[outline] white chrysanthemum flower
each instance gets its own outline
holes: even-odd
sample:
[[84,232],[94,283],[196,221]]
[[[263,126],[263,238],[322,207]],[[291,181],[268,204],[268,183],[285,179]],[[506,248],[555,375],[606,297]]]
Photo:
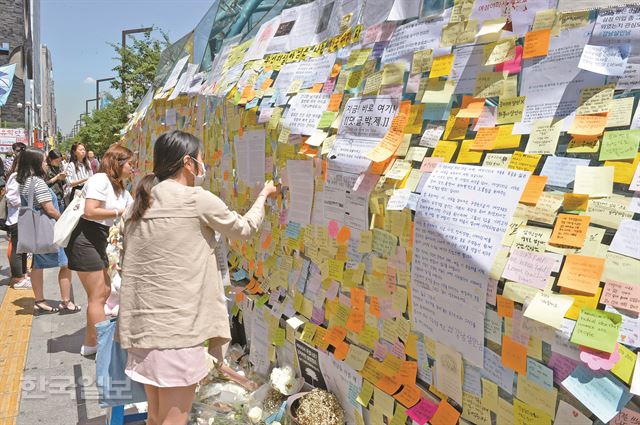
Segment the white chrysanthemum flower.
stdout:
[[270,379],[272,387],[284,395],[290,395],[296,392],[297,382],[293,368],[288,365],[281,368],[274,368],[271,373]]
[[249,419],[253,424],[257,424],[261,421],[263,412],[261,408],[257,406],[250,408],[247,414],[247,415]]

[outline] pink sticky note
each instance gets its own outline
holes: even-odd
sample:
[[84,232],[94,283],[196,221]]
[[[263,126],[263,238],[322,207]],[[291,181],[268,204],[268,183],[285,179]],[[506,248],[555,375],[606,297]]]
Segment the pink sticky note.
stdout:
[[331,220],[328,224],[328,232],[331,237],[334,238],[337,236],[340,227],[337,221],[333,220]]
[[521,72],[522,50],[522,46],[518,45],[517,44],[516,49],[515,57],[512,59],[504,62],[504,63],[496,65],[496,72],[501,72],[506,71],[511,74],[515,74]]
[[421,425],[427,424],[425,423],[432,418],[438,408],[438,404],[433,403],[425,398],[421,398],[420,402],[411,408],[406,411],[407,415],[416,422]]
[[580,359],[587,364],[590,369],[595,370],[611,370],[620,359],[619,344],[616,343],[613,353],[607,353],[585,347],[581,347]]
[[609,422],[609,425],[627,425],[640,424],[640,412],[635,412],[629,409],[625,408]]
[[438,164],[444,160],[444,158],[438,157],[425,157],[421,165],[420,171],[423,172],[433,172],[433,171]]

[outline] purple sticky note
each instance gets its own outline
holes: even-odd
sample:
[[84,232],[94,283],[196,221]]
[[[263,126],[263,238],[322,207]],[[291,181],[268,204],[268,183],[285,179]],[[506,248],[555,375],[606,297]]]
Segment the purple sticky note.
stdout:
[[553,352],[548,362],[548,367],[552,369],[554,373],[554,383],[559,385],[571,374],[578,364],[579,363],[575,360]]

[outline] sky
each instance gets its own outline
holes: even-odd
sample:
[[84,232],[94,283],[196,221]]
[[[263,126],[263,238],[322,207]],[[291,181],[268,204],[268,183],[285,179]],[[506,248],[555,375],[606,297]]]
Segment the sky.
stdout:
[[[108,43],[121,44],[121,30],[153,26],[161,29],[168,34],[170,41],[174,42],[194,28],[215,0],[41,0],[41,42],[47,45],[51,52],[53,67],[58,125],[62,130],[62,135],[67,135],[85,110],[86,100],[95,98],[95,80],[116,76],[112,69],[117,63],[115,59],[116,53]],[[109,86],[109,82],[100,84],[101,91]],[[89,104],[89,112],[94,107],[95,101]],[[156,31],[153,36],[162,37]]]

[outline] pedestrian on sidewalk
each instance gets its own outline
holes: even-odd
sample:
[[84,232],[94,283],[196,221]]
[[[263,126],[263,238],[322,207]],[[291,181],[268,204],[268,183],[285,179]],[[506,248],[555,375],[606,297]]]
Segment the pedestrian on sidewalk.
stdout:
[[127,375],[133,380],[144,384],[148,402],[149,424],[186,424],[197,383],[208,374],[208,368],[203,343],[208,340],[210,353],[221,363],[224,357],[224,348],[231,338],[224,288],[216,261],[214,235],[216,231],[232,239],[247,240],[256,234],[264,218],[265,199],[276,192],[273,182],[267,182],[250,210],[243,216],[229,209],[220,198],[200,187],[205,178],[201,141],[193,135],[179,131],[171,131],[160,136],[154,144],[154,172],[145,176],[137,186],[134,206],[126,213],[123,239],[124,247],[118,335],[123,348],[128,349]]
[[11,274],[11,279],[10,283],[14,289],[32,289],[31,279],[26,275],[27,271],[27,254],[17,254],[18,234],[18,223],[19,209],[21,205],[21,201],[19,184],[16,179],[17,175],[16,171],[19,153],[18,153],[14,161],[10,170],[8,170],[8,177],[6,185],[7,218],[5,222],[9,239],[8,255]]
[[132,195],[124,189],[124,181],[131,175],[133,154],[129,149],[118,145],[112,145],[105,154],[98,173],[89,178],[84,186],[85,196],[85,205],[84,214],[71,235],[66,251],[69,259],[69,267],[77,273],[88,297],[87,320],[84,342],[79,353],[85,356],[96,354],[96,323],[106,320],[104,306],[111,291],[108,270],[109,262],[106,251],[109,229],[122,214],[127,206],[133,203]]
[[48,169],[46,177],[47,184],[51,189],[57,198],[61,213],[66,207],[64,199],[64,192],[67,174],[61,164],[62,160],[62,155],[59,151],[54,149],[49,151],[47,158]]
[[90,150],[87,153],[87,155],[93,174],[97,174],[99,167],[99,162],[95,156],[94,152]]
[[[33,254],[31,281],[35,297],[34,313],[38,314],[43,313],[55,313],[60,311],[66,313],[74,313],[80,311],[80,307],[73,303],[71,291],[71,272],[67,266],[67,258],[63,250],[59,248],[58,252],[46,254]],[[17,175],[16,179],[19,184],[22,206],[28,206],[29,186],[34,182],[34,194],[33,204],[35,209],[40,209],[47,215],[56,220],[60,217],[59,207],[55,195],[45,182],[47,165],[46,157],[43,151],[29,146],[18,158]],[[58,282],[60,287],[61,301],[58,307],[52,307],[45,301],[43,291],[44,269],[60,267],[58,275]]]
[[86,149],[84,145],[80,143],[76,143],[71,146],[70,160],[65,170],[67,175],[68,181],[66,191],[67,206],[72,201],[77,190],[82,190],[84,185],[93,174],[89,161],[86,155]]

